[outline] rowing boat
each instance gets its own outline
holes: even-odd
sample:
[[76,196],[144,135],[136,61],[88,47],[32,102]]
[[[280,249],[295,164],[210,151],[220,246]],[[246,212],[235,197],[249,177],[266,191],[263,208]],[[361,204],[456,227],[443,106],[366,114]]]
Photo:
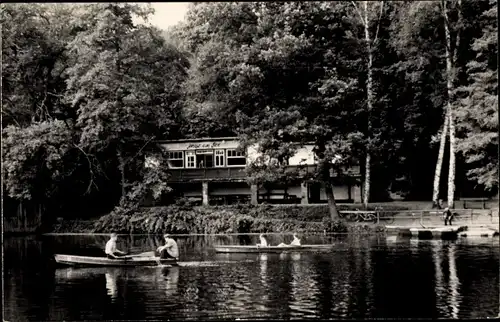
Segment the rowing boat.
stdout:
[[124,258],[114,259],[110,259],[106,257],[97,257],[85,256],[71,255],[57,254],[54,256],[57,264],[69,266],[106,266],[110,267],[115,266],[121,267],[136,266],[148,266],[161,265],[163,266],[168,265],[173,266],[177,266],[177,261],[172,259],[161,259],[158,257],[134,256],[128,256]]
[[326,250],[330,249],[335,245],[327,244],[322,245],[318,244],[316,245],[307,245],[293,246],[289,245],[283,246],[266,246],[266,247],[251,245],[232,245],[222,246],[220,245],[215,247],[215,251],[218,253],[279,253],[289,251],[303,251],[322,250]]

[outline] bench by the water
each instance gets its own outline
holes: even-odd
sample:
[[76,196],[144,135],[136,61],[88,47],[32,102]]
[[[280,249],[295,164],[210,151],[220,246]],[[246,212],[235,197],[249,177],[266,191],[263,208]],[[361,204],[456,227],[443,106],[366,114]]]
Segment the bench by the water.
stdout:
[[464,209],[468,209],[467,204],[467,202],[481,202],[482,208],[482,209],[486,209],[486,202],[490,199],[488,198],[460,198],[460,201],[463,201],[463,207]]

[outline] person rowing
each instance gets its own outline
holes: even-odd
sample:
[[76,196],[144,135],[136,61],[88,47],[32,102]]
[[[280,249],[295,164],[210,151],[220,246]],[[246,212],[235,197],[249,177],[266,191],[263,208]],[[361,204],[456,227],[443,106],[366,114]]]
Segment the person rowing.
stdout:
[[126,253],[117,249],[117,244],[116,246],[117,239],[118,237],[116,233],[112,233],[110,236],[110,240],[106,243],[105,249],[105,253],[108,259],[118,259],[123,258],[127,254]]
[[261,234],[259,235],[260,241],[260,243],[255,245],[258,247],[267,247],[271,245],[268,245],[267,241],[263,234]]
[[157,248],[157,252],[160,258],[163,259],[173,259],[178,260],[179,258],[179,253],[178,246],[176,242],[171,236],[170,234],[165,234],[164,237],[165,241],[165,245],[164,246],[160,246]]

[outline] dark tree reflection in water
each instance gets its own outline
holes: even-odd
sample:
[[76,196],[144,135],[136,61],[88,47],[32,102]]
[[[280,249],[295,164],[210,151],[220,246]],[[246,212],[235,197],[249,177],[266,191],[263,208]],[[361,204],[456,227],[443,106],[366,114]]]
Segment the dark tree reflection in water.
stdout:
[[[498,238],[449,241],[423,241],[381,236],[304,236],[308,244],[330,243],[336,245],[332,251],[310,252],[287,252],[279,254],[215,254],[213,245],[244,244],[258,243],[258,235],[240,236],[176,236],[184,265],[180,267],[92,268],[56,268],[51,260],[53,253],[61,253],[102,256],[107,236],[10,237],[4,239],[4,317],[11,321],[160,319],[183,320],[187,319],[254,318],[284,319],[297,318],[345,318],[354,319],[377,318],[479,318],[498,316],[499,280],[499,251]],[[119,247],[130,252],[152,251],[163,242],[161,236],[152,237],[136,235],[119,237]],[[267,238],[273,245],[290,239],[290,235],[271,235]]]

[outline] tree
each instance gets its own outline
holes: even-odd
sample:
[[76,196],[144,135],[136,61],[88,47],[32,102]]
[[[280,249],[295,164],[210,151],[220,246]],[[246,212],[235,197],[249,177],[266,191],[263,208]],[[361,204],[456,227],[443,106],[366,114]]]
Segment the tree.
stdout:
[[[196,69],[191,71],[188,82],[192,85],[192,96],[197,98],[198,108],[203,107],[217,119],[232,124],[240,137],[242,147],[255,146],[260,156],[247,168],[250,182],[262,184],[271,173],[273,180],[287,181],[294,176],[288,171],[287,162],[297,149],[307,144],[313,144],[318,167],[309,177],[325,186],[332,218],[339,218],[332,189],[332,172],[339,172],[356,158],[361,135],[356,117],[360,112],[360,90],[357,79],[352,77],[359,61],[356,52],[356,45],[346,31],[346,22],[342,18],[348,7],[343,3],[218,3],[197,5],[188,13],[186,22],[178,31],[187,47],[197,59]],[[300,177],[304,178],[305,173],[301,172]]]
[[4,129],[3,156],[4,183],[8,195],[19,200],[29,200],[42,201],[46,199],[50,200],[53,194],[60,190],[60,180],[69,180],[77,165],[73,162],[80,160],[71,156],[71,150],[75,147],[71,146],[71,132],[63,121],[56,120],[51,122],[47,121],[34,124],[26,128],[21,128],[14,126],[9,126]]
[[[426,11],[440,12],[442,16],[442,25],[444,29],[444,43],[446,66],[446,81],[447,95],[444,122],[440,135],[439,151],[437,161],[434,181],[433,196],[433,203],[437,205],[439,194],[439,187],[446,137],[449,132],[450,144],[450,154],[448,184],[448,206],[453,208],[454,202],[455,180],[455,127],[454,114],[452,108],[455,77],[456,73],[455,69],[458,50],[460,43],[460,26],[453,28],[453,23],[450,17],[449,9],[446,1],[442,1],[438,4],[437,2],[418,2],[414,4],[415,8],[412,8],[414,14],[419,14],[419,6],[421,11],[428,10]],[[460,10],[461,0],[458,0],[458,16],[461,17]],[[452,43],[451,32],[455,32],[455,43]],[[460,21],[455,25],[459,26]],[[434,6],[438,6],[437,10]],[[431,8],[424,8],[428,6]]]
[[132,20],[133,14],[145,18],[151,13],[149,7],[127,4],[96,4],[87,6],[87,11],[77,24],[81,31],[76,36],[68,45],[68,50],[72,60],[72,66],[68,72],[68,100],[77,114],[76,126],[79,132],[79,144],[84,150],[94,153],[98,153],[103,157],[116,160],[120,175],[121,196],[123,200],[127,192],[127,170],[133,160],[140,156],[145,146],[154,139],[175,131],[180,112],[178,101],[181,82],[187,63],[174,47],[167,45],[159,30],[141,25],[135,25]]
[[69,25],[72,17],[76,16],[76,10],[78,6],[42,4],[3,4],[1,10],[2,36],[2,106],[3,126],[14,124],[21,127],[29,125],[32,121],[44,121],[63,116],[63,105],[61,92],[65,87],[63,74],[66,68],[65,43],[70,37],[71,29]]
[[120,196],[127,187],[131,198],[144,193],[146,187],[156,188],[156,193],[167,190],[165,172],[152,173],[144,168],[142,157],[149,143],[162,134],[178,138],[182,120],[180,100],[182,83],[189,65],[184,56],[165,42],[158,29],[132,23],[133,15],[148,15],[148,7],[131,5],[97,4],[86,5],[32,4],[26,5],[2,5],[3,37],[3,124],[8,124],[2,131],[4,141],[2,166],[5,170],[2,182],[9,196],[19,201],[31,200],[53,208],[46,210],[54,213],[67,206],[88,206],[104,202],[108,207],[92,210],[105,211],[116,202],[116,187],[121,186]]
[[71,20],[78,15],[79,6],[42,4],[28,4],[10,5],[2,5],[3,46],[2,55],[3,62],[2,87],[3,141],[2,151],[3,183],[8,196],[22,202],[30,200],[45,207],[49,211],[54,211],[74,201],[73,197],[87,194],[96,186],[98,166],[95,159],[85,154],[74,142],[73,116],[64,101],[65,82],[64,74],[68,66],[65,45],[72,36]]
[[[373,51],[378,38],[380,23],[384,9],[384,1],[373,1],[375,2],[362,1],[359,6],[355,1],[351,2],[355,9],[364,30],[364,37],[366,49],[367,60],[367,65],[366,69],[367,73],[366,83],[367,103],[367,137],[370,138],[372,136],[371,131],[371,115],[375,98],[375,95],[373,87]],[[372,163],[371,158],[372,154],[371,150],[373,149],[371,142],[368,140],[365,162],[364,182],[363,201],[365,209],[368,205],[370,196],[371,168]],[[369,29],[375,29],[374,33]]]
[[498,91],[497,55],[498,51],[497,0],[491,0],[481,19],[482,35],[473,41],[472,48],[476,55],[475,59],[470,61],[467,65],[467,72],[469,76],[468,85],[458,88],[458,96],[462,97],[457,105],[456,115],[459,134],[458,149],[465,157],[466,161],[471,167],[467,173],[469,177],[485,189],[493,192],[498,191]]
[[[441,168],[444,156],[444,151],[446,140],[446,135],[450,133],[450,152],[448,184],[448,205],[453,208],[455,192],[455,156],[456,152],[455,141],[455,114],[454,107],[456,100],[456,89],[464,80],[464,67],[469,56],[471,36],[475,34],[477,27],[477,14],[483,4],[479,2],[467,2],[456,1],[452,2],[412,2],[403,7],[400,21],[405,20],[412,23],[402,23],[401,29],[399,33],[401,44],[405,44],[408,48],[403,51],[410,55],[414,54],[424,56],[429,55],[434,59],[444,57],[444,64],[438,64],[445,75],[443,83],[446,89],[445,95],[443,125],[438,134],[440,140],[438,156],[435,170],[433,196],[433,202],[437,203],[439,195]],[[436,43],[436,39],[441,40]]]

